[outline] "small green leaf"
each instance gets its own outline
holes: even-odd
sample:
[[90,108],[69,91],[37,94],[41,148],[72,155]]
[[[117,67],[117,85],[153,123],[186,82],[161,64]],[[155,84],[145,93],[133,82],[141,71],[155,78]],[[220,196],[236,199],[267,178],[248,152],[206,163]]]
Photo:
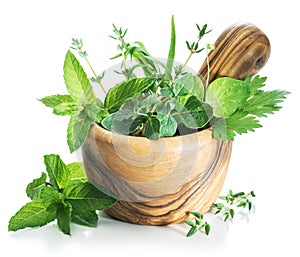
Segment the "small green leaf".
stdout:
[[92,184],[88,183],[78,183],[78,184],[70,186],[64,189],[64,194],[65,200],[71,203],[74,211],[78,213],[83,213],[88,211],[101,210],[106,209],[110,207],[116,203],[116,199],[108,196],[95,188]]
[[203,214],[202,214],[198,212],[191,212],[191,214],[199,219],[203,219]]
[[27,203],[26,205],[25,205],[10,219],[8,229],[10,231],[15,231],[26,228],[27,227],[40,227],[45,225],[53,221],[56,217],[56,213],[54,212],[48,212],[47,209],[49,205],[49,203],[47,203],[40,199]]
[[132,98],[141,94],[151,87],[153,86],[156,81],[156,79],[149,78],[145,77],[147,78],[135,78],[121,83],[110,89],[109,90],[106,96],[104,103],[105,108],[111,113],[115,112],[116,111],[128,100]]
[[[192,97],[188,97],[185,103],[184,102],[177,102],[176,107],[176,111],[172,113],[172,116],[176,119],[177,123],[183,123],[186,127],[195,129],[204,127],[209,121],[212,117],[213,111],[212,113],[212,108],[207,104],[201,101],[196,97],[194,96],[190,96]],[[186,97],[182,98],[186,100]],[[180,97],[179,100],[180,101]]]
[[250,95],[249,87],[242,82],[244,81],[226,77],[222,77],[224,78],[219,78],[213,81],[208,88],[206,92],[206,101],[213,109],[214,116],[218,118],[223,117],[227,117],[234,113],[238,108],[243,106],[247,99]]
[[98,220],[98,216],[96,212],[97,211],[90,211],[82,213],[78,213],[74,211],[73,210],[72,217],[72,222],[77,224],[86,226],[91,227],[97,227]]
[[63,204],[61,204],[57,210],[57,214],[56,212],[57,218],[57,224],[61,231],[65,234],[70,235],[70,226],[72,214],[72,207],[70,203],[66,202]]
[[204,87],[202,82],[200,78],[197,76],[190,73],[187,73],[175,81],[173,86],[172,88],[175,96],[181,96],[188,95],[188,94],[196,96],[199,100],[203,100],[204,94]]
[[89,80],[87,76],[79,62],[71,51],[69,50],[66,55],[65,57],[64,66],[64,78],[66,86],[72,98],[77,102],[95,104],[97,100],[95,96]]
[[39,100],[48,107],[53,108],[54,108],[58,105],[62,104],[63,103],[74,103],[74,102],[73,98],[69,95],[53,95],[45,97]]
[[250,193],[252,197],[256,197],[255,193],[253,192],[255,191],[251,191]]
[[160,137],[168,137],[172,136],[176,133],[177,127],[177,123],[175,119],[171,116],[167,116],[160,113],[157,116],[157,117],[160,122]]
[[109,115],[108,111],[102,108],[95,104],[88,104],[84,106],[84,110],[88,117],[95,122],[100,123],[103,119],[104,118]]
[[192,228],[188,231],[187,236],[188,237],[190,237],[197,233],[198,230],[197,227],[190,227]]
[[249,200],[248,205],[248,210],[250,211],[252,208],[252,204]]
[[41,199],[45,202],[49,203],[50,204],[56,204],[61,202],[62,201],[61,196],[56,188],[50,186],[46,186],[48,187],[44,187],[41,191],[40,198]]
[[145,134],[146,137],[152,140],[158,140],[160,136],[160,123],[158,119],[154,117],[152,117],[146,121],[146,125]]
[[50,182],[55,188],[60,189],[65,188],[68,184],[70,174],[66,166],[58,155],[52,154],[48,155],[44,155],[44,162],[45,163],[47,172],[50,179]]
[[54,107],[53,112],[54,114],[64,116],[68,115],[71,116],[76,112],[80,111],[84,108],[83,107],[74,102],[65,102],[60,104],[59,104]]
[[45,187],[45,183],[47,179],[47,177],[46,173],[43,172],[40,178],[35,179],[30,183],[27,185],[26,189],[26,193],[28,197],[32,200],[34,200],[39,199],[42,188]]
[[209,235],[211,228],[209,224],[207,222],[205,225],[205,234],[208,235]]
[[84,143],[88,135],[88,134],[90,127],[94,122],[84,111],[77,113],[71,117],[68,127],[67,134],[67,140],[71,153],[80,148]]
[[88,180],[86,176],[84,167],[83,163],[78,162],[74,162],[67,165],[67,167],[70,173],[70,177],[68,186],[78,183],[85,182],[89,181]]
[[231,218],[234,218],[234,213],[235,215],[234,209],[229,209],[229,211]]
[[195,225],[193,221],[189,220],[185,220],[184,223],[190,226],[194,226]]

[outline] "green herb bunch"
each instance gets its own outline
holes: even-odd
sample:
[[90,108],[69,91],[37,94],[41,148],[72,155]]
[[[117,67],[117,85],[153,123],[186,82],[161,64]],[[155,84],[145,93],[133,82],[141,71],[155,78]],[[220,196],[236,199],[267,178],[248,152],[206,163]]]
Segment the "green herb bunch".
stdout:
[[[127,31],[114,25],[112,39],[117,41],[117,48],[119,53],[111,59],[121,58],[120,71],[115,71],[124,76],[124,80],[106,91],[105,87],[102,83],[104,72],[99,75],[93,69],[88,59],[88,53],[83,47],[82,39],[73,39],[71,48],[83,58],[91,69],[93,76],[89,79],[86,73],[73,53],[69,50],[66,55],[64,63],[64,79],[69,94],[48,96],[40,100],[47,106],[53,108],[53,112],[58,115],[67,115],[71,117],[68,127],[67,140],[71,152],[77,150],[84,143],[91,125],[97,123],[104,128],[113,132],[126,135],[142,136],[156,141],[161,137],[169,137],[191,133],[211,127],[215,139],[234,140],[235,135],[246,133],[262,126],[257,118],[265,117],[282,108],[278,105],[284,100],[288,92],[280,90],[264,91],[266,77],[247,77],[244,81],[227,77],[219,78],[209,83],[205,83],[196,75],[185,71],[186,66],[193,55],[201,52],[206,48],[206,57],[208,61],[208,53],[214,49],[214,45],[208,44],[201,48],[201,39],[210,32],[206,24],[202,26],[196,25],[197,31],[197,39],[192,42],[185,41],[190,55],[183,64],[174,67],[176,36],[174,17],[172,17],[170,47],[166,64],[155,59],[149,53],[144,44],[138,41],[133,44],[126,42]],[[105,96],[102,100],[96,97],[91,82],[98,83]],[[135,74],[141,71],[145,74],[141,78]],[[135,61],[129,66],[128,61]]]
[[85,174],[83,163],[74,162],[66,165],[57,154],[44,155],[44,161],[47,173],[42,173],[41,177],[35,179],[27,185],[26,190],[27,196],[32,200],[25,205],[10,219],[8,227],[9,231],[15,231],[29,227],[39,227],[48,224],[56,219],[59,229],[64,233],[70,235],[71,231],[70,226],[71,222],[91,227],[96,227],[98,223],[98,215],[95,211],[106,209],[115,204],[117,200],[105,194],[98,190],[91,184],[88,181]]

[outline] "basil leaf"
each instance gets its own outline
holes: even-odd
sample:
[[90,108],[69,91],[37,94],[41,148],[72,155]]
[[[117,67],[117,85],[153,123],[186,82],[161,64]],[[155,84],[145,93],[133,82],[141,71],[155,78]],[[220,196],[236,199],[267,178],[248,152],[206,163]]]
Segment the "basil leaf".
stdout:
[[177,127],[177,123],[175,119],[172,116],[166,115],[159,113],[157,116],[157,117],[160,122],[160,137],[168,137],[172,136],[176,133]]

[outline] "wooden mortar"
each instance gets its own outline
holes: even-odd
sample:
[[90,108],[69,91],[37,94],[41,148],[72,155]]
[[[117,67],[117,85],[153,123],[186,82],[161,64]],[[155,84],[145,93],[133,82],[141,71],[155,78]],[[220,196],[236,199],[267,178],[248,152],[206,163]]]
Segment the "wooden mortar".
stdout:
[[[82,148],[82,154],[87,176],[90,182],[99,189],[120,199],[113,207],[104,212],[117,219],[127,222],[149,225],[164,225],[172,223],[180,223],[187,219],[190,211],[198,211],[202,213],[209,211],[212,205],[216,200],[222,188],[228,168],[232,146],[232,141],[213,140],[211,128],[195,133],[177,137],[162,138],[156,141],[141,137],[126,136],[113,133],[102,128],[97,124],[93,124],[90,129],[89,134]],[[223,76],[228,76],[236,78],[244,78],[249,75],[253,75],[261,69],[267,61],[270,54],[270,44],[265,34],[254,25],[246,24],[237,24],[226,29],[215,42],[216,49],[209,54],[210,70],[210,81]],[[203,79],[207,79],[207,67],[205,61],[198,73]]]

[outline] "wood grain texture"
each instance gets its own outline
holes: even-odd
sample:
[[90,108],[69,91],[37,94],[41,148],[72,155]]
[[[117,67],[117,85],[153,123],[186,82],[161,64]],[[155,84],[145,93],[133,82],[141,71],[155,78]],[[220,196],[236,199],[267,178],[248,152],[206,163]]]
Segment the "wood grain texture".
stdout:
[[[269,58],[271,50],[270,42],[266,35],[258,28],[252,24],[242,24],[232,25],[223,32],[215,42],[215,49],[209,53],[210,74],[209,83],[219,77],[231,77],[241,79],[243,79],[250,75],[254,75],[265,65]],[[205,61],[197,74],[207,80],[207,64]]]
[[[212,137],[211,129],[188,135],[168,138],[162,138],[156,141],[151,141],[146,138],[125,136],[112,133],[95,124],[91,128],[86,142],[82,148],[82,153],[88,179],[93,184],[100,189],[117,197],[120,201],[106,212],[113,217],[128,222],[151,225],[162,225],[183,222],[189,215],[188,211],[198,210],[204,213],[208,211],[218,196],[223,184],[228,167],[231,151],[231,142],[216,141]],[[143,149],[148,149],[152,148],[146,156]],[[137,156],[137,152],[143,154]]]

